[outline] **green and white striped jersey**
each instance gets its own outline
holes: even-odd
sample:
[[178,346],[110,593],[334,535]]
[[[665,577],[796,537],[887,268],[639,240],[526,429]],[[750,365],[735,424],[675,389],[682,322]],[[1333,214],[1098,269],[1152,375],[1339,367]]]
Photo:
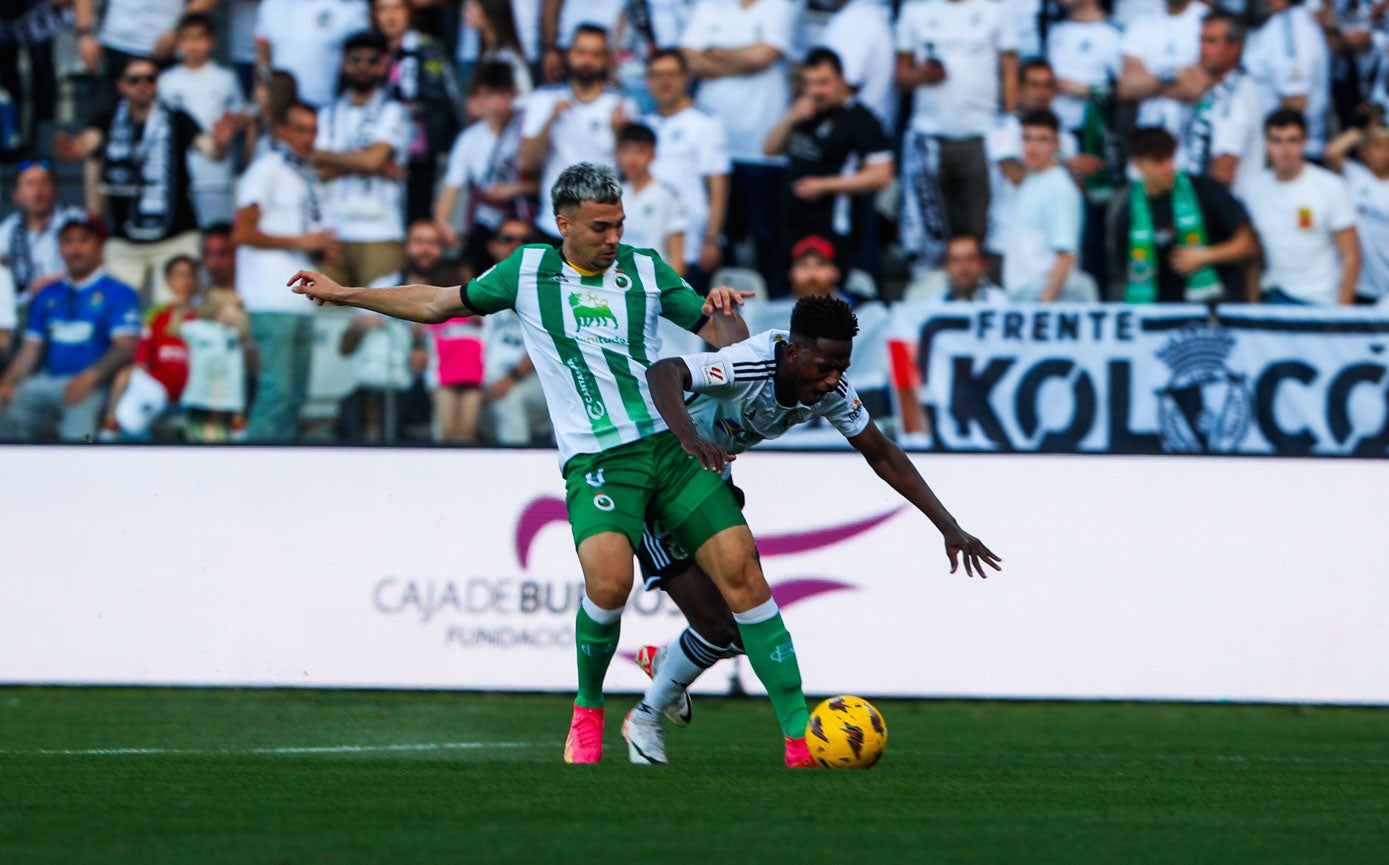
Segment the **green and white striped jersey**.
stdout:
[[556,249],[544,244],[526,245],[461,289],[464,304],[482,314],[513,308],[520,318],[527,350],[539,375],[554,426],[562,466],[576,454],[603,451],[667,429],[649,394],[644,370],[661,356],[657,320],[660,316],[693,331],[703,325],[703,299],[652,250],[620,245],[616,260],[606,271],[587,277],[567,263]]

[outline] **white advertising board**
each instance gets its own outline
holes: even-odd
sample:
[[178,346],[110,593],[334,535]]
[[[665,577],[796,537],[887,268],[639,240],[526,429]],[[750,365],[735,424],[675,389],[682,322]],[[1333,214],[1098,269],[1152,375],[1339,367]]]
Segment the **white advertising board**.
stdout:
[[[851,453],[751,453],[735,464],[768,573],[794,635],[808,692],[879,695],[1287,701],[1389,704],[1389,666],[1382,661],[1389,620],[1389,535],[1381,527],[1389,467],[1384,461],[1197,457],[917,455],[916,463],[963,524],[1005,558],[1005,571],[984,581],[948,573],[938,533]],[[564,514],[553,451],[13,447],[0,450],[0,474],[8,483],[0,638],[0,682],[570,690],[574,680],[572,625],[582,583]],[[624,617],[621,652],[675,637],[683,623],[665,596],[640,592]],[[619,658],[608,676],[610,691],[637,691],[645,681],[635,666]],[[700,680],[704,691],[726,691],[731,664]],[[744,687],[759,690],[749,671],[741,669]]]

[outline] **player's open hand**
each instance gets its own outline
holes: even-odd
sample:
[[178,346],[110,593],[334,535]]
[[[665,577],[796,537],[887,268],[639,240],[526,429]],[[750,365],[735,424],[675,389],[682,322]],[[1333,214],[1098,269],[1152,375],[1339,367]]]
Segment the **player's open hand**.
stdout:
[[724,467],[736,459],[735,455],[728,454],[725,449],[716,443],[696,434],[680,439],[680,443],[685,451],[697,460],[703,469],[719,472],[723,471]]
[[754,292],[748,291],[739,291],[727,286],[716,286],[710,290],[702,309],[704,315],[712,315],[716,312],[728,315],[734,313],[737,307],[743,305],[746,298],[754,297]]
[[303,295],[321,306],[327,303],[341,303],[345,293],[345,288],[321,272],[305,270],[300,270],[286,283],[295,293]]
[[987,573],[983,571],[982,565],[986,563],[996,571],[1001,571],[1001,559],[992,553],[980,540],[957,528],[945,534],[945,543],[947,556],[951,563],[951,574],[958,572],[959,560],[963,558],[965,569],[968,576],[973,577],[987,578]]

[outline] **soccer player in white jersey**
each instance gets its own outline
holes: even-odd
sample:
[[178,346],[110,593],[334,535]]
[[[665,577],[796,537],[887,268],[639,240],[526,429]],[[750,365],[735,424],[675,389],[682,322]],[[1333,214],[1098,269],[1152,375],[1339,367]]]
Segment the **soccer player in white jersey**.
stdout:
[[757,560],[754,542],[732,493],[719,476],[688,457],[651,399],[645,371],[660,354],[657,317],[665,317],[721,347],[748,336],[746,326],[736,311],[741,294],[717,287],[703,300],[653,252],[620,244],[624,218],[621,186],[610,167],[581,162],[563,171],[550,191],[563,247],[529,244],[462,288],[412,285],[381,289],[345,288],[318,272],[300,271],[289,280],[295,291],[317,301],[352,306],[425,323],[513,308],[520,317],[527,350],[539,374],[554,423],[566,485],[566,502],[586,588],[576,624],[579,689],[564,755],[569,763],[596,763],[602,755],[603,680],[618,642],[621,614],[634,581],[633,553],[640,543],[648,511],[661,520],[710,575],[731,611],[751,664],[767,691],[783,735],[787,766],[813,767],[804,739],[808,717],[794,647]]
[[[953,573],[962,557],[967,574],[985,577],[984,564],[1000,571],[999,558],[957,524],[901,449],[877,428],[845,376],[858,323],[848,304],[834,297],[806,296],[796,302],[789,331],[769,330],[718,351],[660,360],[646,371],[652,398],[683,448],[708,468],[722,472],[733,457],[761,441],[778,437],[792,427],[821,416],[838,429],[884,481],[927,516],[942,534]],[[691,625],[651,663],[649,650],[642,659],[654,678],[642,701],[628,714],[623,730],[634,763],[665,763],[663,714],[678,724],[689,723],[688,685],[718,659],[743,653],[734,619],[712,582],[658,523],[652,523],[637,554],[649,587],[667,590]],[[687,392],[698,395],[687,404]]]

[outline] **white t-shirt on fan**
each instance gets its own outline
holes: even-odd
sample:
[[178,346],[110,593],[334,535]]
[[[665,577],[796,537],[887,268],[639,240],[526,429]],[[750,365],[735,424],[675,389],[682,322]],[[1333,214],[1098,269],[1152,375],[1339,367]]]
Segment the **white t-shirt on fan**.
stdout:
[[684,207],[677,192],[670,186],[659,180],[654,179],[638,192],[631,183],[623,183],[623,207],[626,219],[623,242],[638,248],[653,248],[667,263],[672,259],[666,242],[671,234],[684,235],[689,224]]
[[161,35],[174,27],[184,10],[185,0],[109,0],[98,36],[100,44],[128,54],[144,57],[152,56],[157,40]]
[[699,107],[723,121],[732,161],[747,164],[782,164],[782,158],[764,156],[763,145],[767,134],[789,108],[791,95],[787,75],[789,55],[792,49],[797,8],[790,0],[758,0],[745,9],[738,0],[700,0],[686,26],[680,47],[700,51],[712,48],[740,48],[765,43],[782,53],[779,59],[758,72],[703,80],[699,86],[695,102]]
[[1322,153],[1326,139],[1326,118],[1330,95],[1330,57],[1324,32],[1312,13],[1304,6],[1294,6],[1270,17],[1267,22],[1249,37],[1243,56],[1244,65],[1259,86],[1263,97],[1265,115],[1277,109],[1284,97],[1307,97],[1307,108],[1303,111],[1308,127],[1306,155],[1318,158]]
[[897,110],[894,82],[895,60],[893,49],[894,41],[889,11],[880,0],[850,0],[829,19],[821,40],[824,46],[836,52],[841,61],[846,81],[857,89],[856,99],[872,111],[888,132],[894,129]]
[[1297,177],[1289,181],[1279,181],[1271,170],[1265,170],[1250,183],[1245,203],[1262,245],[1266,264],[1262,284],[1266,288],[1277,288],[1289,295],[1312,304],[1333,305],[1337,303],[1342,264],[1332,234],[1356,225],[1356,212],[1344,181],[1332,172],[1307,162]]
[[[402,241],[405,236],[404,211],[404,180],[394,181],[378,175],[347,175],[326,183],[325,222],[343,242]],[[392,158],[399,164],[405,164],[409,144],[414,132],[407,109],[402,103],[385,97],[379,90],[363,105],[354,104],[346,93],[319,114],[319,129],[315,149],[340,153],[356,151],[383,142],[392,148]]]
[[685,206],[689,226],[685,236],[685,261],[692,263],[698,260],[709,215],[707,177],[730,174],[731,163],[724,126],[719,119],[691,105],[669,116],[653,113],[642,118],[642,122],[653,130],[657,137],[656,155],[650,169],[653,176],[674,188]]
[[558,84],[536,89],[526,100],[521,132],[523,140],[540,135],[559,101],[569,101],[570,107],[557,118],[550,130],[549,153],[542,171],[539,212],[536,221],[537,227],[554,237],[559,236],[549,192],[564,169],[574,164],[585,161],[615,166],[616,137],[612,124],[614,109],[621,104],[626,117],[637,117],[637,107],[618,90],[606,89],[590,102],[579,101],[568,84]]
[[[497,162],[509,160],[513,163],[520,157],[514,146],[509,154],[500,152],[498,147],[506,147],[501,136],[493,132],[487,122],[481,120],[472,124],[458,136],[449,154],[444,182],[447,187],[467,190],[471,200],[476,198],[478,190],[503,180],[493,176],[493,169]],[[505,215],[502,210],[477,198],[472,207],[473,219],[475,223],[494,230],[499,227]],[[512,135],[512,141],[519,143],[519,138]]]
[[1369,169],[1359,162],[1347,161],[1343,174],[1352,202],[1358,215],[1357,229],[1362,257],[1361,270],[1356,292],[1360,296],[1377,299],[1389,296],[1389,179],[1378,179]]
[[1083,219],[1083,200],[1079,190],[1065,167],[1055,166],[1049,170],[1028,175],[1018,187],[1010,222],[1003,260],[1004,287],[1014,300],[1035,300],[1040,297],[1059,252],[1078,253]]
[[[246,106],[238,78],[231,70],[210,62],[196,70],[182,65],[169,68],[158,77],[159,100],[172,107],[185,111],[207,132],[211,132],[213,125],[227,113],[240,113]],[[233,161],[230,157],[217,162],[195,149],[190,149],[186,161],[194,189],[226,189],[232,185]]]
[[[322,222],[315,220],[310,195],[314,192],[322,202],[321,186],[313,190],[305,174],[289,165],[280,152],[272,150],[252,162],[240,179],[236,195],[237,209],[257,205],[260,215],[258,226],[262,233],[278,237],[299,236],[323,229]],[[243,244],[236,251],[236,288],[248,312],[283,312],[311,315],[315,304],[285,288],[287,278],[301,269],[314,269],[315,265],[308,254],[296,249],[262,249]]]
[[999,55],[1018,51],[1018,40],[1008,6],[995,0],[925,0],[904,5],[899,16],[895,33],[897,54],[909,54],[918,65],[932,56],[942,62],[947,78],[941,83],[915,88],[911,128],[922,133],[955,139],[987,135],[1001,109]]
[[333,101],[342,58],[342,45],[348,36],[371,27],[369,4],[363,0],[262,0],[255,29],[256,40],[269,43],[273,68],[290,72],[296,79],[301,99],[315,106],[324,107]]

